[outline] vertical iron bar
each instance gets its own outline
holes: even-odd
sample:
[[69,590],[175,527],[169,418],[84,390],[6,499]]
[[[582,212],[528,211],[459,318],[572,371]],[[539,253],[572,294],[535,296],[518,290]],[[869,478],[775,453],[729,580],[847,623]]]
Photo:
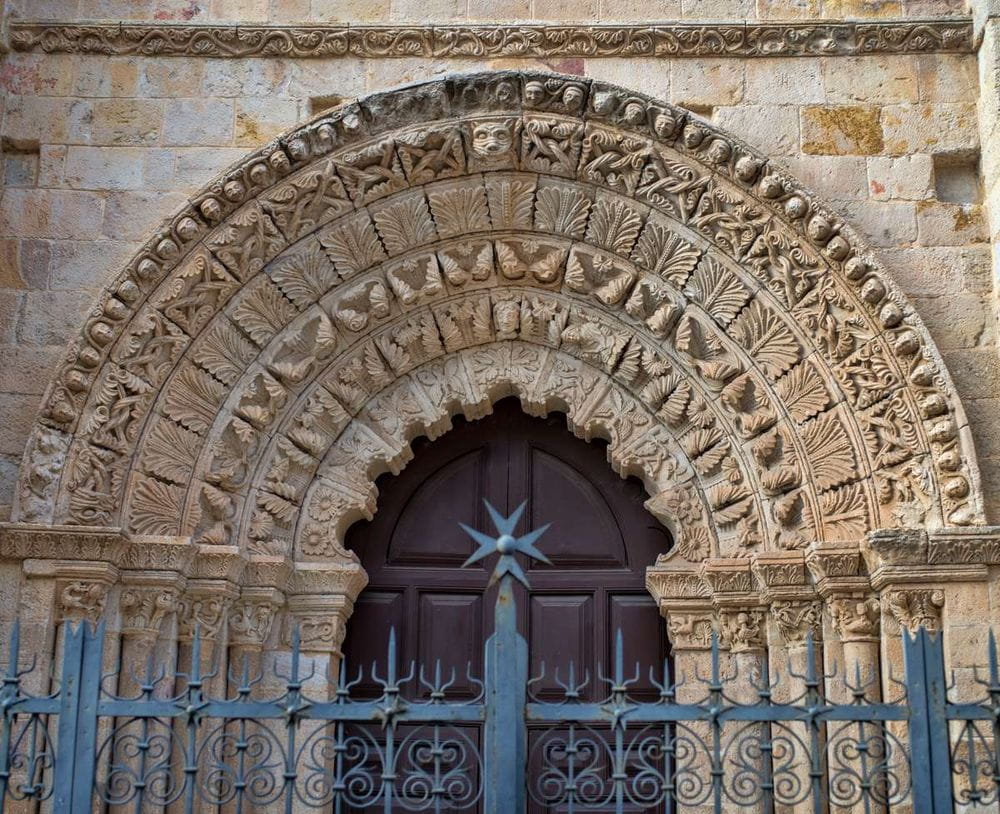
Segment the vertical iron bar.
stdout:
[[81,622],[80,627],[82,639],[81,672],[79,682],[79,694],[75,739],[73,795],[73,811],[84,812],[90,810],[96,769],[98,706],[102,674],[102,660],[105,625],[103,621],[93,630],[87,622]]
[[721,729],[722,725],[719,718],[723,705],[723,699],[720,669],[719,643],[717,634],[713,632],[711,644],[711,680],[708,687],[710,695],[710,720],[712,731],[712,745],[711,768],[713,791],[713,808],[714,814],[722,814],[722,784],[723,772],[721,750]]
[[83,652],[84,622],[80,622],[75,630],[69,621],[63,623],[63,658],[61,678],[59,689],[60,707],[58,718],[54,781],[53,814],[73,814],[74,757],[76,752],[77,721]]
[[20,633],[20,621],[15,619],[11,631],[11,640],[9,644],[7,668],[0,691],[0,814],[4,813],[10,777],[10,750],[12,731],[14,724],[14,715],[9,712],[10,708],[20,697],[19,655]]
[[950,744],[945,708],[946,698],[942,640],[940,635],[932,637],[924,627],[912,635],[904,628],[903,639],[906,691],[910,712],[910,725],[911,771],[914,814],[951,814],[952,806],[951,771],[949,750]]
[[528,669],[527,643],[518,633],[511,575],[507,573],[502,576],[495,608],[495,629],[485,646],[487,715],[484,731],[486,775],[484,810],[494,814],[521,814],[525,809],[525,779],[526,729],[524,712]]
[[283,779],[285,786],[285,814],[293,814],[295,782],[297,777],[296,732],[298,707],[301,699],[299,692],[301,687],[300,672],[301,642],[299,626],[295,625],[292,634],[292,652],[290,673],[286,685],[285,699],[286,707],[286,747],[285,766]]

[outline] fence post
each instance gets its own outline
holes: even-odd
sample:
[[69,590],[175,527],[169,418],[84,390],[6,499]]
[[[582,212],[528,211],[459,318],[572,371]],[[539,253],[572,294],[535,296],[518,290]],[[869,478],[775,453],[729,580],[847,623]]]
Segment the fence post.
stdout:
[[946,714],[947,690],[944,667],[943,641],[940,633],[932,635],[923,626],[914,634],[902,629],[907,700],[910,710],[909,731],[913,810],[914,814],[953,814],[950,751],[950,736]]
[[525,774],[527,738],[524,712],[528,674],[527,644],[517,631],[516,612],[510,573],[501,577],[499,593],[495,609],[495,630],[486,643],[485,688],[486,718],[484,730],[484,811],[494,814],[524,814],[526,798]]
[[102,656],[104,633],[103,622],[94,630],[87,621],[81,621],[75,627],[69,622],[64,623],[64,641],[59,690],[60,704],[58,720],[54,783],[53,814],[68,814],[90,811],[96,761],[97,711],[102,670]]

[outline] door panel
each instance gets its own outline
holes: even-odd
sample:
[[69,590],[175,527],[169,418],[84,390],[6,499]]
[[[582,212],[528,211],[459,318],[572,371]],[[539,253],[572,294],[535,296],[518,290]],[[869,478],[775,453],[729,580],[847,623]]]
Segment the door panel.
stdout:
[[510,513],[524,500],[529,504],[517,533],[551,522],[551,528],[537,544],[554,562],[551,566],[518,560],[529,576],[531,592],[516,588],[520,631],[529,644],[530,675],[539,675],[544,660],[547,677],[531,689],[543,698],[555,698],[555,668],[565,682],[570,659],[575,663],[578,683],[590,674],[581,696],[592,701],[603,697],[606,686],[598,681],[598,670],[607,675],[612,667],[614,631],[623,630],[626,665],[642,662],[640,687],[647,687],[649,667],[666,657],[666,635],[657,607],[644,588],[645,568],[672,545],[669,533],[642,506],[647,497],[639,480],[619,478],[607,464],[606,444],[584,442],[569,433],[563,417],[555,415],[542,419],[525,415],[514,398],[498,402],[492,414],[479,422],[456,419],[453,429],[432,443],[424,438],[413,442],[414,458],[399,476],[379,478],[378,511],[372,521],[355,524],[348,532],[347,545],[358,554],[371,579],[349,622],[344,651],[349,661],[384,659],[388,626],[397,625],[398,669],[405,674],[411,660],[420,661],[428,672],[439,658],[447,677],[454,666],[458,684],[473,697],[479,688],[465,679],[466,662],[471,660],[473,675],[481,678],[483,645],[493,628],[494,589],[485,589],[494,557],[463,570],[460,565],[477,547],[458,527],[459,521],[481,530],[493,529],[481,500],[487,499],[502,513]]

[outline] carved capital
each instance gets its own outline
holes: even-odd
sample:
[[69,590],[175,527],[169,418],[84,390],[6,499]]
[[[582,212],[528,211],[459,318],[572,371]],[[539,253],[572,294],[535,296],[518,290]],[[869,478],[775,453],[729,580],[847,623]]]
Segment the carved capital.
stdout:
[[940,630],[941,616],[945,600],[944,590],[931,588],[892,589],[882,595],[882,603],[885,610],[897,624],[914,633],[922,626],[930,631]]
[[169,615],[178,610],[183,579],[175,575],[139,574],[125,576],[119,602],[123,635],[150,638],[154,638],[159,635],[163,621]]
[[747,652],[763,650],[765,646],[765,615],[763,611],[754,609],[722,610],[719,615],[720,621],[720,637],[722,645],[734,653]]
[[110,585],[103,581],[83,579],[75,579],[58,582],[58,613],[60,619],[72,621],[88,621],[95,624],[103,613]]
[[84,620],[96,623],[104,612],[108,593],[112,585],[117,581],[119,573],[115,566],[107,562],[68,560],[28,559],[23,564],[24,575],[28,578],[54,579],[55,621],[79,621]]
[[832,598],[828,604],[833,625],[841,640],[845,642],[862,641],[874,641],[878,639],[880,619],[880,609],[878,601],[866,595]]
[[231,607],[228,618],[229,645],[253,648],[261,648],[269,635],[275,615],[284,597],[279,591],[269,588],[243,588],[239,598]]
[[353,611],[353,601],[343,596],[306,596],[291,596],[288,601],[289,613],[289,623],[285,641],[290,643],[294,631],[298,629],[302,650],[339,654],[345,637],[347,620]]
[[772,603],[770,610],[779,634],[785,645],[792,647],[800,647],[805,645],[808,634],[812,633],[814,640],[819,640],[822,636],[823,608],[822,603],[816,600],[808,601],[800,601],[780,600]]
[[226,618],[229,607],[237,595],[237,588],[230,583],[220,580],[192,580],[182,598],[178,609],[179,639],[189,641],[194,638],[195,630],[199,631],[202,639],[213,640],[217,638]]
[[668,635],[673,651],[688,650],[710,650],[712,636],[715,626],[716,619],[714,611],[708,607],[698,609],[683,609],[671,610],[666,613]]

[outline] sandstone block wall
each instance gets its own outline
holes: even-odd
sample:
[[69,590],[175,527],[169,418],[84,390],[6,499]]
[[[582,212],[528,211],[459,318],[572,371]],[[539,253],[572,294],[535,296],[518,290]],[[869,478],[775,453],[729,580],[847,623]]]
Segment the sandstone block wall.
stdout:
[[[682,104],[769,154],[841,211],[872,244],[927,323],[953,375],[977,442],[990,522],[1000,520],[1000,375],[991,237],[1000,238],[1000,217],[989,218],[986,199],[1000,211],[1000,151],[990,145],[996,132],[1000,37],[985,11],[981,52],[805,57],[469,59],[441,58],[218,58],[86,55],[8,52],[0,70],[0,141],[4,176],[0,207],[0,519],[7,518],[26,437],[55,361],[74,337],[98,290],[124,265],[141,241],[194,191],[252,148],[341,99],[427,77],[483,68],[534,67],[604,79]],[[7,3],[7,19],[269,22],[346,20],[371,23],[542,20],[730,19],[909,18],[970,14],[971,10],[952,0],[739,0],[668,0],[659,4],[619,0],[361,0],[348,4],[326,0],[15,0]]]

